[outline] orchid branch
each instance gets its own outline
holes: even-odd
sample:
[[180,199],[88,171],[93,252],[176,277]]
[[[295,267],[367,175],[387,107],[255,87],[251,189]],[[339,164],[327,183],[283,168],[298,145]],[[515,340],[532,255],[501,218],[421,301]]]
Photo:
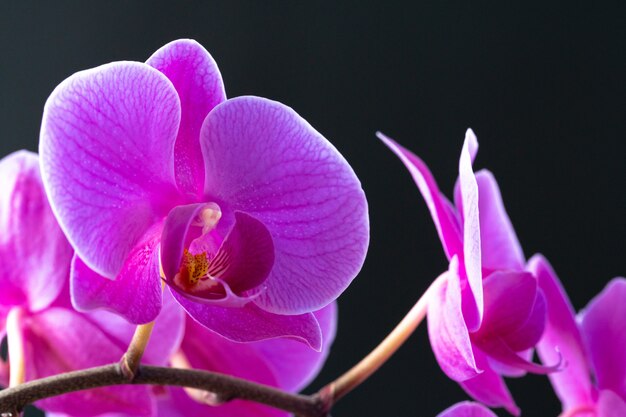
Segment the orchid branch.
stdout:
[[317,395],[307,396],[288,393],[268,386],[214,372],[143,365],[139,366],[135,376],[130,382],[120,364],[112,364],[71,372],[27,382],[0,392],[0,415],[16,417],[15,410],[21,410],[27,405],[39,400],[71,392],[107,386],[128,384],[168,385],[193,388],[211,391],[228,400],[239,399],[252,401],[264,404],[290,412],[302,417],[322,417],[326,414]]

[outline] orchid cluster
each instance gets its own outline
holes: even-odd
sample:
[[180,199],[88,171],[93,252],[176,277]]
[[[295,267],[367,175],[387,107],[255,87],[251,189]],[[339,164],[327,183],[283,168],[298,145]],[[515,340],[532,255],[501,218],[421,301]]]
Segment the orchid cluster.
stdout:
[[[625,345],[626,280],[618,277],[577,316],[548,260],[537,254],[527,261],[504,207],[496,180],[490,172],[472,170],[479,143],[468,129],[459,163],[459,176],[451,203],[440,190],[423,160],[381,133],[378,137],[398,156],[410,172],[429,209],[449,264],[401,325],[412,330],[393,333],[368,359],[312,397],[294,396],[315,377],[325,361],[336,333],[336,300],[361,270],[369,242],[368,204],[356,174],[334,146],[290,108],[278,102],[251,96],[227,99],[219,69],[207,50],[192,40],[179,40],[163,46],[145,62],[116,62],[74,74],[56,88],[45,105],[38,155],[21,150],[0,160],[0,339],[7,339],[8,360],[0,362],[0,383],[11,388],[0,393],[0,413],[10,414],[17,410],[1,408],[15,400],[30,381],[48,381],[50,377],[117,363],[127,385],[90,383],[35,397],[36,405],[54,417],[284,416],[308,400],[319,416],[327,414],[334,402],[369,376],[399,347],[426,314],[431,345],[442,371],[477,401],[457,404],[439,416],[495,416],[487,407],[502,407],[515,416],[521,413],[503,379],[531,373],[548,374],[566,416],[626,416],[626,360],[619,348]],[[143,385],[136,380],[142,371],[139,363],[164,368],[211,371],[243,380],[240,392],[225,397],[219,392],[183,382]],[[278,388],[285,395],[276,400],[245,401],[245,388],[260,385]],[[281,407],[280,398],[291,400],[292,407]]]

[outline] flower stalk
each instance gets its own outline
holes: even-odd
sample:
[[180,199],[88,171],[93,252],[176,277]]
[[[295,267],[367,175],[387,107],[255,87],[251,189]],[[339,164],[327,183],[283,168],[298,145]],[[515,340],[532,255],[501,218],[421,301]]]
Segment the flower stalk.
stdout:
[[155,322],[149,323],[137,326],[137,327],[126,352],[121,359],[120,364],[121,371],[129,380],[133,380],[137,374],[141,359],[145,351],[154,327]]
[[434,291],[445,282],[448,273],[443,273],[434,281],[407,314],[381,343],[356,365],[338,378],[320,390],[320,394],[324,401],[326,410],[329,411],[336,402],[357,387],[374,373],[401,347],[416,329],[426,316],[429,300]]
[[25,379],[24,342],[23,338],[22,327],[23,310],[19,307],[15,307],[10,310],[7,316],[6,324],[8,339],[7,338],[8,344],[9,376],[9,386],[13,387],[23,383]]

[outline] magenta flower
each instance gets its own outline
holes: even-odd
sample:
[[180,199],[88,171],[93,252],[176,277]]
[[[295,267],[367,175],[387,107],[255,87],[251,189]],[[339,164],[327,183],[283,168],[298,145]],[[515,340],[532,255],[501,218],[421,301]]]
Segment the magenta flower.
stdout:
[[536,348],[542,362],[554,361],[555,349],[560,350],[566,362],[565,368],[560,372],[549,375],[550,379],[556,393],[562,402],[564,414],[573,417],[617,417],[626,415],[626,359],[623,348],[626,344],[626,278],[616,278],[580,312],[577,318],[566,294],[558,278],[546,260],[539,256],[532,258],[529,263],[531,269],[537,276],[548,303],[548,316],[545,333]]
[[[44,193],[36,155],[25,151],[19,151],[0,160],[0,287],[0,339],[7,335],[11,363],[17,363],[16,358],[23,357],[24,377],[29,380],[93,366],[108,364],[119,360],[130,340],[135,326],[129,324],[119,317],[106,312],[95,314],[80,314],[73,310],[70,303],[68,286],[70,266],[73,252],[57,224]],[[69,412],[75,417],[92,416],[107,412],[123,412],[138,416],[151,416],[155,411],[155,399],[147,387],[134,386],[130,387],[110,387],[68,394],[40,401],[37,405],[48,411]],[[182,336],[183,316],[175,304],[171,303],[164,310],[155,326],[153,339],[147,349],[145,359],[148,363],[165,364],[172,352],[176,350]],[[21,369],[8,369],[13,373],[19,373]]]
[[455,404],[436,416],[438,417],[497,417],[495,413],[480,404],[466,401]]
[[452,379],[458,382],[469,395],[489,406],[504,407],[513,414],[520,414],[515,404],[501,376],[520,376],[526,372],[545,373],[558,369],[558,365],[542,366],[531,362],[532,349],[541,337],[545,322],[545,300],[534,276],[525,270],[525,260],[519,242],[503,205],[498,185],[490,171],[482,170],[474,174],[472,164],[479,145],[472,131],[468,129],[459,162],[459,177],[454,194],[455,206],[440,192],[434,179],[424,162],[389,138],[379,134],[384,143],[400,158],[412,175],[428,206],[450,264],[444,284],[439,286],[429,303],[428,314],[429,335],[434,354],[443,371]]
[[319,326],[312,312],[332,302],[350,283],[363,263],[368,241],[367,203],[354,172],[334,147],[289,107],[260,97],[243,97],[226,100],[221,76],[211,56],[195,41],[179,40],[162,47],[146,63],[116,62],[72,75],[55,89],[45,107],[40,144],[44,181],[54,210],[77,254],[71,278],[73,304],[82,311],[103,306],[117,312],[135,324],[153,321],[161,307],[160,263],[164,279],[179,303],[200,323],[234,341],[250,341],[285,336],[300,338],[318,350],[321,346]]

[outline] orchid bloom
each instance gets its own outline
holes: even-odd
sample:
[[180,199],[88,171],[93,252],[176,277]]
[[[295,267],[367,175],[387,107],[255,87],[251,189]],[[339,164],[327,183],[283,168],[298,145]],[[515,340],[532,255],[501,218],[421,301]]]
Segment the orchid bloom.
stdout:
[[273,101],[253,96],[226,99],[221,75],[211,55],[194,40],[178,40],[164,46],[145,63],[116,62],[74,74],[56,88],[46,103],[41,132],[40,149],[44,182],[54,211],[75,252],[71,281],[72,302],[81,311],[105,306],[134,323],[146,323],[156,318],[161,307],[161,278],[177,300],[198,323],[234,341],[245,342],[284,336],[303,340],[318,351],[322,345],[319,326],[312,312],[329,304],[346,288],[362,266],[367,247],[369,231],[366,200],[356,175],[339,152],[292,109]]
[[626,344],[626,278],[615,278],[575,317],[573,308],[556,274],[544,258],[538,256],[531,259],[530,267],[538,277],[539,284],[546,296],[548,303],[548,318],[545,332],[537,347],[537,351],[543,362],[554,361],[555,349],[560,349],[567,363],[563,371],[549,375],[555,391],[563,405],[563,416],[574,417],[620,417],[626,415],[626,359],[623,348]]
[[495,413],[480,404],[466,401],[455,404],[437,415],[437,417],[497,417]]
[[501,376],[520,376],[526,372],[547,373],[558,369],[558,365],[542,366],[531,362],[532,349],[539,340],[544,329],[546,312],[545,298],[534,276],[525,270],[525,259],[519,242],[504,207],[496,180],[488,170],[473,173],[472,164],[479,146],[473,132],[468,129],[459,162],[459,177],[454,194],[454,205],[440,192],[434,179],[424,162],[415,155],[384,135],[378,134],[382,141],[400,158],[412,175],[429,209],[450,264],[443,283],[433,295],[428,308],[428,325],[430,341],[436,358],[443,371],[452,379],[458,382],[469,395],[487,405],[494,407],[505,407],[510,413],[518,415],[519,411]]
[[[0,339],[7,337],[10,366],[9,371],[12,384],[94,366],[109,364],[119,361],[130,341],[135,327],[112,313],[83,314],[76,312],[71,306],[68,287],[70,268],[73,252],[57,223],[44,194],[37,155],[22,150],[0,160],[0,287]],[[47,411],[71,413],[73,417],[87,417],[109,412],[123,412],[137,416],[154,416],[156,400],[147,386],[109,387],[67,394],[39,401],[37,405]],[[155,324],[154,338],[150,343],[144,356],[147,363],[164,365],[179,345],[184,324],[184,316],[175,303],[169,303]]]

